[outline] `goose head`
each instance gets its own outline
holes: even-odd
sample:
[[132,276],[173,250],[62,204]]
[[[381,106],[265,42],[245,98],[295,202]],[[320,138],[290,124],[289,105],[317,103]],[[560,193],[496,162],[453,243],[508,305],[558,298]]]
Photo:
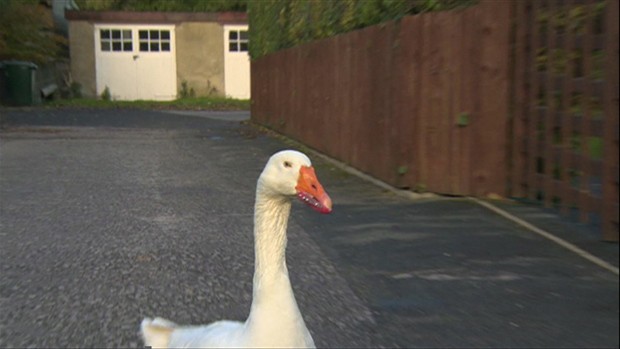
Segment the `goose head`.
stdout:
[[300,152],[292,150],[285,150],[272,155],[259,178],[258,185],[262,191],[271,196],[286,198],[296,197],[312,208],[321,213],[330,213],[332,209],[332,201],[318,180],[309,158],[304,154]]

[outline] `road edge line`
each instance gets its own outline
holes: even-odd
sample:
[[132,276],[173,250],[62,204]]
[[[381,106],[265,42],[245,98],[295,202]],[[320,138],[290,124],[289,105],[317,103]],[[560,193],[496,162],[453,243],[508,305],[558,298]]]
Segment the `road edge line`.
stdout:
[[530,223],[520,218],[515,216],[504,210],[492,204],[473,197],[468,197],[468,199],[489,210],[517,224],[522,227],[535,233],[559,245],[587,260],[617,275],[620,275],[620,269],[586,251],[571,243],[565,240],[560,238],[555,235],[537,227]]

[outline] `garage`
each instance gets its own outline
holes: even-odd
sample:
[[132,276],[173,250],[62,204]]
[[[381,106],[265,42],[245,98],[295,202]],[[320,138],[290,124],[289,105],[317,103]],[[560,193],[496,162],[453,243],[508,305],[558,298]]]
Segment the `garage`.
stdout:
[[66,11],[69,22],[69,43],[70,47],[72,80],[80,86],[83,96],[98,97],[105,95],[114,100],[172,100],[180,97],[195,96],[213,96],[245,99],[250,98],[250,68],[248,50],[248,35],[247,14],[234,12],[207,13],[128,12],[103,11]]

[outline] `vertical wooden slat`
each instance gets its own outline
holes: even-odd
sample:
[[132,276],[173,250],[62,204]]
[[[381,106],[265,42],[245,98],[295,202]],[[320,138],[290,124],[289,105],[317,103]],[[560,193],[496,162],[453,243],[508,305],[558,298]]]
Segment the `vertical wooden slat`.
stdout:
[[401,86],[396,86],[399,81],[398,76],[403,72],[399,69],[395,71],[395,65],[398,60],[399,48],[399,39],[400,23],[390,22],[386,27],[384,34],[384,40],[389,42],[387,62],[385,69],[387,77],[385,92],[386,99],[384,103],[386,110],[386,118],[383,127],[383,132],[385,139],[382,150],[384,152],[378,156],[383,159],[384,174],[387,182],[394,186],[398,185],[398,164],[400,156],[397,152],[392,151],[392,142],[400,140],[392,138],[392,125],[397,122],[395,115],[395,104],[398,100],[398,95],[394,92]]
[[477,92],[481,95],[478,115],[474,116],[472,123],[476,136],[474,142],[474,148],[480,153],[476,160],[476,168],[474,172],[474,194],[479,196],[496,195],[505,196],[506,190],[506,136],[508,128],[508,94],[509,60],[505,59],[510,53],[509,44],[511,23],[510,18],[510,3],[493,1],[481,1],[478,8],[481,12],[480,20],[481,34],[478,41],[480,46],[479,55],[479,72],[480,86]]
[[339,159],[346,162],[349,158],[350,154],[349,150],[351,142],[351,128],[353,108],[351,101],[353,97],[354,84],[351,77],[354,71],[352,61],[353,60],[352,45],[353,35],[347,35],[342,37],[343,47],[344,50],[341,61],[343,65],[340,69],[342,73],[342,82],[341,87],[342,97],[339,101],[342,105],[342,113],[340,117],[341,121],[341,146]]
[[253,95],[253,98],[259,98],[262,100],[256,104],[256,109],[261,113],[253,113],[253,117],[258,117],[261,123],[265,124],[265,113],[269,110],[267,92],[266,90],[268,85],[265,78],[266,74],[269,70],[267,62],[268,57],[263,57],[256,62],[256,66],[257,75],[256,73],[257,78],[253,80],[255,80],[259,86],[257,89],[259,90],[259,94],[256,96]]
[[382,26],[375,27],[369,42],[368,53],[372,57],[369,92],[369,98],[373,99],[367,121],[367,137],[369,145],[367,150],[370,172],[374,177],[382,178],[392,184],[391,180],[396,170],[389,165],[394,154],[389,151],[389,143],[393,140],[389,140],[389,128],[392,99],[390,86],[392,82],[391,68],[393,52],[393,40],[394,22],[389,22]]
[[330,122],[334,125],[327,131],[331,139],[330,152],[333,157],[337,159],[341,158],[341,151],[342,139],[341,135],[342,131],[342,117],[344,105],[342,102],[345,91],[343,88],[342,72],[347,63],[343,64],[342,60],[344,56],[344,43],[343,36],[336,36],[329,39],[329,50],[333,53],[330,57],[331,62],[331,72],[334,80],[330,92],[328,96],[333,114],[340,116],[335,118],[324,112],[324,122]]
[[425,68],[422,60],[424,37],[424,31],[423,16],[412,17],[411,34],[411,41],[407,43],[408,48],[413,51],[413,64],[410,66],[413,72],[411,76],[412,80],[411,84],[413,93],[411,115],[411,124],[408,129],[412,144],[412,149],[410,153],[410,166],[409,173],[411,173],[411,185],[412,189],[419,189],[419,183],[421,183],[421,175],[420,170],[423,164],[420,156],[421,142],[423,141],[421,137],[421,120],[423,120],[422,110],[423,98],[421,91],[423,87],[422,82],[422,77]]
[[319,109],[321,107],[321,84],[321,80],[330,78],[318,73],[322,68],[321,63],[324,53],[320,49],[320,45],[309,45],[307,51],[308,56],[305,61],[311,63],[305,67],[307,72],[318,72],[315,74],[308,74],[306,80],[307,87],[306,98],[309,98],[309,105],[306,107],[309,114],[303,129],[304,133],[303,141],[307,144],[309,144],[321,151],[323,147],[318,145],[316,141],[322,136],[320,129],[324,126],[320,120],[320,114]]
[[388,166],[396,170],[391,176],[396,186],[402,188],[408,188],[412,187],[411,176],[412,166],[410,162],[414,136],[410,133],[414,128],[413,123],[415,100],[416,93],[413,88],[414,79],[413,72],[413,64],[414,64],[412,39],[410,35],[413,17],[406,17],[395,26],[395,40],[392,45],[393,53],[393,61],[390,71],[391,76],[390,93],[392,100],[391,120],[388,125],[389,129],[389,151],[392,155],[391,162]]
[[349,34],[348,46],[351,48],[350,50],[348,62],[349,66],[346,77],[349,82],[350,89],[347,94],[347,99],[343,102],[347,103],[347,112],[344,114],[345,118],[342,123],[346,125],[345,138],[348,146],[343,149],[343,161],[352,164],[352,150],[355,139],[353,126],[355,122],[354,117],[356,114],[358,106],[356,103],[356,94],[357,92],[354,86],[356,86],[356,81],[354,77],[357,68],[356,61],[356,52],[353,52],[353,48],[356,44],[355,37],[356,39],[355,32]]
[[286,69],[286,75],[287,77],[284,86],[280,87],[280,89],[288,89],[288,96],[286,102],[287,106],[284,117],[284,124],[282,128],[284,134],[291,134],[295,132],[295,130],[299,128],[298,123],[299,117],[295,117],[289,113],[296,112],[300,109],[299,105],[300,101],[299,96],[299,90],[304,86],[299,84],[299,72],[295,67],[299,64],[298,59],[298,50],[286,50],[286,66],[281,68]]
[[[315,141],[319,150],[324,153],[333,153],[337,147],[337,139],[338,123],[337,118],[332,117],[331,113],[337,115],[338,109],[334,102],[334,98],[337,94],[336,88],[337,80],[337,68],[335,64],[337,51],[334,37],[321,41],[322,45],[320,45],[318,54],[324,56],[319,61],[322,63],[316,68],[323,69],[329,77],[319,80],[320,96],[316,110],[318,119],[322,126],[319,129],[321,133]],[[328,123],[331,127],[325,127]],[[318,147],[319,143],[323,147]]]
[[368,27],[363,29],[365,40],[361,41],[362,54],[364,57],[364,72],[358,72],[363,79],[360,87],[363,89],[362,99],[364,107],[361,114],[360,125],[360,138],[361,138],[359,163],[362,164],[363,171],[376,177],[374,162],[375,160],[374,149],[381,146],[382,139],[380,130],[378,124],[383,116],[382,114],[376,115],[377,103],[374,99],[376,70],[381,70],[381,66],[375,66],[378,60],[374,51],[376,37],[377,27]]
[[424,16],[418,16],[421,23],[421,27],[422,31],[421,40],[419,44],[420,50],[420,91],[419,89],[420,101],[419,118],[417,135],[418,139],[418,177],[419,179],[417,185],[420,190],[424,190],[428,189],[429,173],[431,173],[427,152],[429,141],[428,124],[431,117],[430,89],[431,79],[431,40],[429,38],[432,31],[432,13]]
[[279,95],[278,102],[279,100],[278,107],[279,109],[277,117],[274,121],[274,125],[275,129],[282,133],[286,132],[286,126],[288,117],[292,102],[292,92],[289,88],[290,76],[284,74],[284,72],[288,72],[291,67],[290,50],[287,50],[278,55],[278,66],[282,68],[279,73],[278,87],[277,87]]
[[251,110],[251,117],[253,121],[258,122],[262,122],[261,116],[263,107],[262,108],[262,104],[265,100],[262,95],[262,88],[264,85],[262,75],[265,70],[262,63],[264,60],[253,60],[251,63],[251,90],[252,102],[250,106]]
[[440,72],[441,86],[441,93],[444,100],[440,105],[439,114],[441,121],[439,129],[442,136],[441,141],[447,155],[445,158],[442,186],[444,189],[443,193],[453,193],[457,195],[461,194],[457,184],[458,176],[457,172],[458,166],[458,149],[455,149],[456,141],[456,132],[454,96],[454,88],[457,64],[454,56],[455,36],[454,30],[456,22],[454,17],[455,12],[449,11],[438,13],[443,19],[442,25],[443,29],[442,37],[439,39],[444,43],[440,48],[443,65]]
[[446,93],[449,99],[446,108],[447,112],[446,114],[447,124],[450,131],[448,139],[450,148],[449,181],[449,192],[455,195],[462,195],[464,194],[460,186],[460,177],[463,175],[460,173],[462,158],[460,152],[460,140],[461,136],[460,129],[457,124],[457,118],[460,108],[460,95],[459,91],[462,67],[461,66],[460,43],[463,34],[460,30],[461,26],[462,12],[448,12],[449,20],[447,27],[447,35],[444,37],[447,43],[445,50],[447,69],[444,77]]
[[277,84],[277,80],[278,78],[277,73],[274,69],[274,62],[276,62],[276,57],[268,57],[268,74],[270,81],[267,85],[267,89],[266,93],[267,97],[267,104],[269,107],[269,112],[265,114],[264,118],[265,122],[268,126],[271,126],[271,120],[277,112],[277,105],[275,105],[273,101],[277,98],[277,92],[275,88]]
[[591,81],[592,77],[592,49],[594,17],[594,0],[589,0],[586,5],[587,11],[584,26],[581,54],[583,58],[581,63],[582,78],[585,84],[579,101],[582,113],[582,117],[579,134],[580,140],[580,148],[581,160],[579,165],[580,173],[580,194],[578,200],[578,206],[580,213],[580,221],[586,222],[592,209],[590,186],[592,172],[590,151],[589,147],[591,134],[591,130],[592,110],[590,102],[593,96],[592,85]]
[[619,237],[618,224],[618,174],[619,150],[618,146],[619,108],[619,72],[618,68],[619,58],[619,2],[615,0],[607,0],[605,11],[605,78],[604,111],[604,132],[603,141],[604,159],[603,182],[603,210],[602,214],[603,224],[603,239],[609,241],[618,241]]
[[525,194],[523,185],[525,180],[525,156],[526,150],[524,149],[525,141],[526,114],[527,96],[528,96],[525,83],[527,54],[526,47],[527,31],[528,27],[527,22],[526,12],[528,4],[526,1],[518,1],[513,3],[515,14],[514,19],[515,31],[514,54],[514,72],[512,85],[513,89],[514,101],[512,121],[511,156],[512,161],[511,166],[511,176],[510,180],[511,188],[510,195],[517,197],[523,197]]
[[[305,122],[309,118],[308,102],[306,76],[303,72],[306,69],[304,56],[305,52],[304,50],[290,50],[290,54],[288,58],[290,61],[290,69],[298,71],[296,72],[285,72],[286,76],[291,80],[290,89],[290,95],[293,100],[291,104],[291,109],[287,112],[293,115],[287,114],[287,129],[289,130],[287,134],[297,139],[304,136],[301,133],[304,128]],[[274,67],[277,69],[282,67]],[[301,69],[297,67],[302,67]]]
[[[283,71],[281,68],[282,55],[278,55],[272,58],[272,62],[273,60],[270,76],[273,76],[273,80],[270,84],[271,91],[270,94],[270,104],[275,112],[268,115],[268,120],[271,128],[277,128],[277,120],[279,119],[282,112],[282,104],[277,102],[282,98],[282,94],[281,81],[283,77]],[[280,69],[275,68],[280,66]]]
[[[571,27],[567,25],[564,28],[563,43],[562,47],[566,58],[565,67],[563,74],[561,114],[562,118],[561,127],[561,155],[559,169],[559,179],[563,184],[563,188],[560,192],[561,206],[562,213],[568,214],[570,208],[576,201],[572,190],[570,173],[573,166],[571,162],[572,158],[572,151],[571,138],[573,131],[572,113],[570,109],[571,105],[573,90],[573,83],[574,61],[572,57],[574,52],[574,33]],[[566,0],[562,10],[569,13],[574,4],[572,0]]]
[[[428,154],[432,158],[435,165],[433,178],[435,183],[430,190],[441,193],[451,193],[451,178],[453,174],[451,164],[453,158],[451,148],[451,135],[452,131],[451,112],[451,93],[450,72],[451,74],[450,60],[451,50],[450,35],[452,19],[449,12],[435,12],[437,22],[434,30],[437,39],[435,42],[434,49],[436,53],[436,68],[434,81],[436,90],[434,91],[432,103],[435,110],[433,131],[436,133],[433,139],[434,144],[430,150],[435,154]],[[446,155],[438,157],[433,155],[438,153]]]
[[554,139],[554,132],[556,112],[556,93],[555,89],[553,68],[556,63],[553,52],[556,44],[557,34],[554,26],[558,0],[548,0],[546,9],[547,15],[546,33],[547,37],[546,63],[545,78],[545,87],[546,109],[544,119],[544,151],[544,207],[551,207],[556,194],[554,183],[554,171],[556,164],[553,157]]
[[539,151],[538,146],[539,110],[539,92],[540,88],[538,74],[537,57],[541,46],[540,23],[538,20],[541,10],[541,1],[529,1],[529,5],[531,9],[528,25],[531,29],[531,34],[529,42],[529,74],[527,78],[530,86],[529,91],[529,101],[527,131],[527,137],[528,141],[527,148],[527,178],[528,198],[531,200],[536,200],[541,189],[537,184]]
[[362,126],[362,115],[366,108],[367,99],[364,93],[366,88],[364,76],[369,67],[365,63],[367,58],[359,51],[363,47],[363,41],[362,30],[352,32],[353,38],[352,47],[356,48],[356,52],[353,56],[353,64],[351,74],[354,88],[352,102],[354,109],[352,113],[351,126],[351,148],[349,154],[350,163],[362,170],[365,170],[364,165],[359,161],[360,157],[360,148],[361,144],[364,140],[360,135],[360,130]]
[[479,109],[479,81],[476,68],[478,60],[478,53],[479,22],[478,17],[479,11],[475,8],[469,8],[463,11],[461,18],[460,29],[463,34],[462,38],[460,38],[461,78],[459,89],[460,108],[458,112],[468,119],[463,121],[468,125],[462,125],[459,129],[460,137],[459,139],[461,163],[460,172],[460,188],[465,195],[472,195],[472,177],[474,165],[471,162],[477,158],[478,154],[473,152],[472,147],[472,139],[474,136],[474,130],[471,124],[476,116]]
[[261,103],[255,99],[259,94],[258,90],[259,82],[260,67],[259,68],[258,60],[252,60],[250,63],[250,93],[253,98],[250,104],[250,112],[251,118],[254,122],[258,121],[256,114],[258,110],[258,106]]
[[432,21],[431,30],[428,34],[432,33],[433,37],[427,37],[429,53],[428,70],[429,78],[426,87],[428,91],[430,110],[427,120],[427,126],[425,131],[428,146],[426,155],[429,171],[432,175],[427,179],[429,191],[441,193],[450,193],[450,163],[451,159],[450,136],[451,131],[450,112],[450,87],[448,67],[449,45],[446,41],[449,37],[449,26],[451,19],[447,13],[436,12],[428,15]]

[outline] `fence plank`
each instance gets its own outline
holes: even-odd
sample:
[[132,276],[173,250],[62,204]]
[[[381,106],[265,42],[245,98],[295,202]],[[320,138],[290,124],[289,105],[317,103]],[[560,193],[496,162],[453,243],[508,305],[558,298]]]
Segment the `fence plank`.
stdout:
[[420,100],[418,121],[419,131],[417,134],[418,138],[417,156],[418,170],[418,189],[425,190],[429,188],[429,173],[432,173],[429,163],[427,152],[429,142],[428,121],[431,117],[430,89],[431,79],[431,67],[432,57],[430,57],[431,47],[431,42],[429,35],[433,29],[431,20],[432,14],[418,17],[421,23],[422,39],[419,44],[420,56],[420,91],[419,89]]
[[[575,45],[574,40],[574,32],[570,26],[565,26],[563,35],[561,35],[563,44],[564,54],[568,56],[566,59],[563,75],[563,81],[561,93],[561,113],[560,138],[562,154],[559,164],[559,180],[565,183],[570,187],[573,166],[571,154],[572,150],[571,138],[573,133],[573,127],[571,112],[571,105],[573,93],[573,86],[574,60],[572,56],[574,52]],[[564,190],[560,192],[561,206],[562,213],[568,214],[570,208],[576,203],[576,198],[572,191]],[[574,6],[573,1],[569,0],[562,5],[569,8]]]
[[605,122],[603,143],[604,155],[603,188],[603,210],[602,214],[603,224],[603,239],[609,241],[619,241],[618,219],[618,172],[619,150],[618,146],[619,108],[619,72],[618,68],[619,54],[619,30],[618,26],[619,16],[619,1],[610,0],[606,3],[605,14],[605,29],[606,33],[605,48],[605,75],[606,81],[604,99],[604,112]]
[[459,30],[462,34],[458,41],[457,48],[458,52],[455,56],[459,57],[459,64],[460,84],[456,85],[458,88],[458,103],[455,118],[463,117],[457,131],[458,135],[457,143],[459,148],[459,153],[455,154],[461,159],[457,172],[460,180],[459,184],[460,193],[464,195],[472,194],[471,177],[473,167],[471,163],[473,158],[471,144],[474,130],[471,126],[472,119],[475,115],[478,109],[479,100],[478,96],[478,83],[477,72],[474,68],[477,63],[477,46],[475,43],[479,36],[478,15],[478,10],[475,8],[469,8],[460,13],[458,27],[454,30]]
[[[530,39],[528,43],[529,49],[529,58],[528,62],[529,66],[527,79],[530,85],[528,97],[529,103],[527,129],[527,140],[538,140],[538,128],[540,123],[540,119],[538,111],[539,103],[539,93],[541,86],[538,76],[537,55],[541,45],[540,26],[537,20],[541,10],[541,1],[529,1],[529,7],[531,8],[526,25],[531,29]],[[539,160],[540,154],[536,142],[529,141],[527,148],[527,191],[529,200],[536,200],[539,196],[541,188],[537,183],[537,175],[539,171]]]
[[[583,58],[582,63],[582,74],[583,88],[581,92],[580,106],[583,114],[580,130],[580,152],[582,155],[579,165],[581,174],[580,179],[580,190],[583,194],[578,199],[579,215],[582,222],[588,221],[592,208],[590,202],[587,198],[591,193],[590,188],[594,168],[591,165],[589,143],[588,141],[592,132],[591,122],[593,121],[591,103],[589,103],[593,96],[592,84],[588,83],[592,76],[592,38],[594,34],[594,11],[589,11],[586,17],[584,25],[583,43],[581,53]],[[590,0],[587,4],[587,8],[593,8],[594,0]]]
[[[413,51],[412,56],[413,60],[410,66],[412,80],[409,86],[413,92],[411,114],[410,120],[411,120],[409,137],[411,137],[412,147],[409,160],[411,177],[410,181],[412,189],[417,190],[421,189],[419,184],[422,183],[421,170],[423,165],[420,154],[423,140],[420,136],[422,128],[421,120],[423,120],[422,106],[424,102],[422,92],[422,77],[424,73],[424,68],[422,58],[422,49],[425,38],[424,17],[422,16],[411,17],[408,34],[409,33],[411,40],[407,40],[406,46],[408,47],[409,52]],[[404,22],[409,24],[409,21]]]
[[[435,174],[439,176],[442,171],[437,165],[432,154],[434,148],[439,155],[441,150],[437,143],[438,136],[436,132],[437,112],[437,103],[441,93],[436,91],[439,89],[439,70],[440,58],[438,53],[437,40],[430,40],[427,36],[423,48],[423,72],[422,87],[424,111],[421,113],[422,121],[422,132],[421,136],[424,137],[422,151],[423,159],[422,168],[425,172],[424,181],[427,188],[432,191],[440,189],[437,186],[438,179]],[[436,13],[429,13],[424,19],[424,29],[426,34],[432,32],[439,37],[441,28],[437,28],[437,18]],[[440,161],[445,159],[446,154],[441,152],[442,158]]]
[[343,135],[342,139],[343,143],[341,151],[341,159],[346,162],[351,160],[351,145],[353,141],[353,136],[352,125],[354,122],[353,115],[354,117],[355,107],[352,103],[354,97],[355,83],[352,77],[355,71],[354,58],[355,54],[354,47],[354,35],[348,35],[345,41],[345,53],[342,58],[347,66],[344,70],[342,77],[346,81],[343,85],[344,92],[342,103],[345,104],[343,111],[342,125]]
[[328,49],[332,54],[328,57],[332,63],[330,66],[330,73],[333,77],[330,93],[326,96],[329,100],[331,109],[334,115],[338,115],[338,117],[334,117],[322,111],[324,120],[332,125],[327,131],[325,137],[331,139],[328,150],[334,158],[341,159],[342,141],[343,143],[342,132],[342,117],[345,106],[343,102],[346,91],[344,87],[345,81],[343,78],[343,73],[347,65],[343,59],[345,57],[345,41],[342,36],[336,36],[328,39]]
[[463,66],[460,41],[463,39],[462,26],[462,13],[458,12],[450,13],[451,17],[450,23],[448,27],[448,33],[449,47],[447,51],[448,67],[447,81],[446,83],[449,88],[450,98],[448,117],[450,131],[450,192],[459,195],[463,195],[461,184],[461,171],[463,159],[460,153],[461,149],[461,133],[457,123],[457,117],[460,112],[461,106],[461,92],[460,90]]
[[461,134],[457,122],[457,116],[461,107],[460,92],[460,85],[462,66],[459,43],[464,33],[460,32],[462,15],[458,12],[446,12],[449,19],[446,29],[444,52],[446,60],[446,68],[444,72],[444,84],[445,92],[449,99],[448,103],[444,103],[446,123],[449,131],[448,137],[449,153],[449,192],[458,195],[464,195],[460,186],[461,168],[461,162],[465,160],[460,156],[460,143]]
[[364,92],[367,86],[364,82],[364,75],[367,71],[369,67],[365,64],[366,58],[359,51],[363,44],[363,30],[352,32],[352,47],[356,47],[357,54],[353,55],[351,75],[352,86],[356,86],[352,92],[352,97],[351,104],[353,108],[351,115],[350,125],[351,129],[351,139],[349,157],[349,163],[353,164],[361,170],[366,172],[365,164],[359,161],[359,151],[360,145],[364,140],[359,136],[362,125],[362,114],[366,108],[367,99],[364,98],[365,94]]
[[389,127],[389,151],[392,155],[391,162],[388,166],[396,170],[391,176],[396,186],[407,189],[412,188],[413,182],[412,174],[413,168],[411,161],[413,152],[415,134],[411,131],[415,130],[414,120],[417,101],[417,90],[414,86],[416,80],[415,71],[414,42],[411,34],[414,33],[415,17],[405,17],[395,28],[395,40],[392,45],[393,57],[391,72],[390,94],[392,97]]
[[478,93],[480,97],[480,109],[472,124],[477,135],[486,135],[482,137],[474,137],[473,146],[479,155],[483,150],[484,156],[477,157],[475,169],[473,175],[474,185],[473,190],[476,195],[483,196],[494,194],[502,196],[506,196],[506,136],[507,132],[509,71],[508,70],[509,61],[505,59],[510,53],[509,44],[510,34],[510,6],[503,2],[483,1],[478,6],[480,17],[481,34],[478,41],[480,46],[479,72],[480,86]]
[[526,174],[525,171],[525,130],[526,124],[525,109],[528,102],[526,98],[528,96],[525,83],[527,51],[526,45],[527,33],[527,9],[528,3],[524,1],[518,1],[513,4],[515,32],[514,43],[514,67],[512,79],[512,94],[514,97],[512,120],[512,136],[510,146],[511,146],[510,191],[509,195],[516,197],[523,197],[525,193],[524,183]]
[[555,88],[552,69],[551,67],[558,62],[554,61],[554,57],[549,48],[555,46],[557,37],[553,23],[553,16],[557,10],[557,4],[558,0],[547,0],[545,11],[547,12],[546,39],[546,61],[545,68],[546,72],[545,89],[544,93],[547,109],[547,111],[544,116],[544,127],[543,138],[545,143],[543,159],[544,175],[545,173],[544,182],[543,198],[545,207],[551,207],[556,194],[553,184],[554,172],[556,163],[552,161],[552,157],[554,134],[554,128],[556,113]]
[[[450,58],[452,54],[451,32],[453,21],[451,12],[436,12],[434,16],[436,20],[434,30],[437,38],[434,42],[433,49],[436,53],[435,70],[433,76],[435,90],[433,91],[432,100],[434,110],[433,127],[435,134],[432,141],[434,143],[430,150],[432,153],[428,155],[435,167],[434,169],[433,184],[432,190],[441,193],[452,193],[452,177],[454,176],[452,164],[454,157],[451,145],[452,137],[452,129],[453,125],[451,121],[452,95],[450,78],[453,70]],[[442,156],[435,156],[438,154],[446,154]]]
[[375,103],[371,103],[371,107],[367,122],[375,127],[367,128],[368,152],[370,162],[369,167],[373,168],[371,172],[375,177],[388,179],[393,184],[395,169],[391,167],[394,155],[390,151],[389,124],[391,120],[392,101],[393,95],[391,94],[392,74],[391,67],[393,63],[394,22],[389,22],[382,26],[375,26],[368,46],[369,54],[372,59],[371,63],[370,98],[375,99]]

